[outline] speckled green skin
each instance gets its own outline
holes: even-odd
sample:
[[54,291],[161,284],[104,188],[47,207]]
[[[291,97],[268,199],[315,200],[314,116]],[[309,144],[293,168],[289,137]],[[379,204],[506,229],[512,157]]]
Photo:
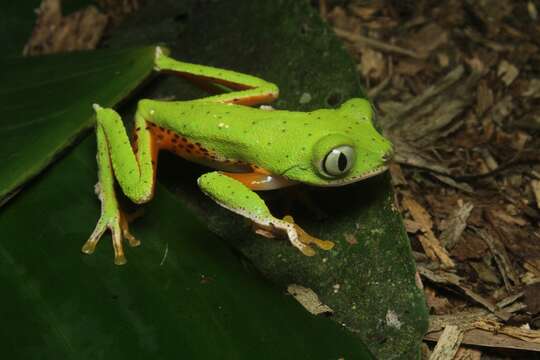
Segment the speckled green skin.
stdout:
[[[135,117],[138,153],[134,153],[119,115],[113,110],[95,106],[97,118],[99,179],[98,194],[102,202],[102,215],[94,232],[83,247],[83,252],[92,253],[103,232],[108,228],[112,231],[116,264],[126,263],[122,247],[122,236],[127,237],[131,244],[138,244],[123,225],[113,186],[115,177],[124,193],[137,204],[149,201],[153,194],[155,173],[152,165],[151,134],[147,121],[188,139],[210,152],[219,162],[241,162],[261,168],[272,175],[284,178],[290,182],[299,182],[319,186],[340,186],[361,180],[384,171],[386,158],[391,151],[391,144],[375,130],[371,122],[372,110],[370,103],[364,99],[351,99],[337,109],[326,109],[307,112],[294,112],[244,106],[264,103],[277,98],[277,86],[256,77],[216,68],[180,62],[167,57],[159,47],[156,56],[156,70],[170,72],[237,90],[193,101],[172,102],[140,100]],[[197,183],[205,193],[221,205],[250,219],[262,227],[286,232],[291,243],[307,255],[313,254],[299,238],[297,225],[272,217],[263,200],[244,184],[219,172],[215,172],[201,176]],[[349,158],[350,169],[339,176],[330,176],[321,163],[334,148],[348,145],[356,155]],[[191,158],[208,165],[205,158]]]
[[212,197],[221,204],[233,204],[238,203],[238,197],[243,195],[242,205],[236,208],[237,212],[250,215],[253,219],[270,219],[272,216],[264,202],[255,192],[247,191],[245,185],[234,179],[223,175],[218,172],[211,172],[201,176],[198,180],[198,184],[206,193],[211,194]]

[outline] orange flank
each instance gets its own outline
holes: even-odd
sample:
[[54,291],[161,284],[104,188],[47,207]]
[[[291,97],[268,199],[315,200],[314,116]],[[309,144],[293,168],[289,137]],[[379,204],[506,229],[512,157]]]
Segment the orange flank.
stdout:
[[[167,150],[187,160],[199,163],[216,169],[225,170],[224,174],[239,181],[252,190],[272,190],[292,185],[295,183],[290,181],[279,175],[273,175],[268,171],[256,165],[236,160],[222,159],[210,150],[182,135],[159,126],[151,122],[147,121],[147,128],[150,132],[152,139],[151,143],[152,161],[154,172],[156,175],[157,159],[157,155],[160,150]],[[132,146],[135,153],[137,153],[137,142],[138,136],[137,134],[140,129],[136,128],[133,133]]]
[[151,122],[147,122],[151,134],[158,150],[166,150],[191,161],[195,161],[204,159],[215,160],[216,158],[209,150],[205,148],[199,143],[193,142],[186,137],[159,126]]

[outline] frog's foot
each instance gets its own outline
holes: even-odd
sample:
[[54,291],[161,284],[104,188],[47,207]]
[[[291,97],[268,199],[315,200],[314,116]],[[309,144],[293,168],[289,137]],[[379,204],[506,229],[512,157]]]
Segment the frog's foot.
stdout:
[[315,255],[315,250],[309,245],[314,244],[322,249],[332,249],[333,243],[317,239],[308,235],[297,225],[292,221],[292,217],[287,217],[282,220],[274,217],[270,212],[263,200],[254,192],[243,183],[236,179],[220,172],[212,172],[202,175],[198,180],[198,185],[204,192],[220,205],[252,221],[255,226],[255,232],[267,237],[285,233],[292,245],[299,249],[304,255],[311,256]]
[[114,263],[117,265],[122,265],[127,262],[124,253],[122,240],[125,238],[132,247],[140,245],[140,241],[135,238],[129,231],[127,218],[121,210],[117,209],[112,214],[102,213],[102,214],[93,232],[81,249],[83,253],[92,254],[95,250],[96,246],[104,232],[108,229],[110,229],[112,236],[112,240],[114,252]]
[[312,236],[306,232],[299,226],[295,223],[293,217],[288,215],[283,218],[283,221],[293,225],[298,235],[298,238],[300,242],[308,246],[311,244],[315,244],[319,248],[323,250],[331,250],[335,244],[331,241],[326,240],[322,240]]
[[256,219],[253,224],[255,233],[270,238],[275,238],[277,233],[284,232],[287,236],[292,245],[299,249],[305,256],[312,256],[316,254],[315,250],[309,245],[314,244],[321,249],[326,250],[333,249],[334,243],[330,241],[321,240],[310,235],[304,231],[301,227],[294,223],[292,216],[285,216],[283,220],[275,219],[268,222],[258,222]]

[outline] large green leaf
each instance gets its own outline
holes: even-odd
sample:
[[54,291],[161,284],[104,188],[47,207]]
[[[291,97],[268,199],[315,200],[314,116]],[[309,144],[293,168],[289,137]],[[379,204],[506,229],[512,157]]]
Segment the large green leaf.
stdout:
[[0,139],[0,202],[41,170],[47,165],[84,130],[92,126],[94,121],[91,103],[98,103],[104,106],[113,106],[133,91],[152,71],[155,47],[75,53],[67,55],[56,55],[40,57],[0,59],[0,68],[4,69],[0,76],[0,114]]
[[95,140],[92,136],[46,173],[31,187],[5,206],[0,214],[0,281],[2,288],[0,299],[0,355],[6,359],[264,359],[372,359],[359,339],[328,319],[313,317],[290,297],[285,296],[259,277],[249,266],[244,266],[222,241],[214,236],[167,191],[158,186],[156,197],[134,230],[143,242],[140,248],[128,251],[129,263],[122,267],[113,265],[110,238],[105,238],[94,256],[80,254],[81,243],[91,231],[100,210],[92,190],[96,175],[95,154]]
[[[14,1],[6,0],[1,2],[0,29],[0,41],[2,53],[0,57],[15,56],[21,55],[24,46],[30,37],[33,26],[37,16],[35,11],[39,6],[42,0],[34,0]],[[0,74],[8,69],[3,68]]]

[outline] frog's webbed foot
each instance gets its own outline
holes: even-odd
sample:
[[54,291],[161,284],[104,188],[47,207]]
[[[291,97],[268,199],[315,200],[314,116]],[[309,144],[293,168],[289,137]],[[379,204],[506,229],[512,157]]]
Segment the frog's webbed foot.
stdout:
[[[94,251],[101,237],[108,228],[111,232],[112,236],[112,241],[114,252],[114,263],[117,265],[124,265],[127,261],[124,254],[123,245],[123,239],[127,240],[129,245],[133,247],[140,245],[140,241],[135,238],[129,231],[128,227],[128,222],[129,218],[118,208],[118,205],[115,200],[109,200],[111,203],[106,202],[103,206],[101,215],[95,228],[88,240],[86,241],[81,250],[84,254],[92,254]],[[96,186],[96,192],[101,199],[99,186]]]
[[253,224],[255,233],[270,238],[275,238],[278,234],[284,232],[289,239],[292,245],[299,249],[305,256],[312,256],[316,254],[315,250],[310,245],[314,244],[319,248],[325,250],[331,250],[334,246],[334,242],[319,239],[310,235],[294,222],[292,216],[288,215],[281,220],[277,219],[266,224],[263,224],[255,222]]
[[101,216],[93,232],[81,249],[83,253],[92,254],[95,250],[96,246],[104,232],[108,229],[111,231],[112,237],[112,241],[114,252],[114,263],[117,265],[124,265],[127,261],[124,254],[123,245],[123,239],[127,240],[129,245],[133,247],[140,245],[140,241],[135,238],[129,231],[128,226],[128,222],[125,215],[119,210],[116,216],[109,217],[104,214]]
[[[319,248],[323,250],[331,250],[335,244],[331,241],[326,240],[322,240],[312,236],[306,232],[298,225],[294,221],[293,216],[288,215],[283,218],[283,221],[293,225],[298,237],[298,239],[301,243],[306,245],[306,248],[309,248],[314,255],[314,250],[308,245],[313,244]],[[301,251],[306,255],[311,256],[304,251]]]
[[332,248],[334,244],[329,241],[324,241],[313,237],[309,235],[295,223],[289,215],[282,220],[277,218],[272,215],[263,200],[254,192],[241,182],[233,178],[219,172],[212,172],[202,175],[198,180],[198,185],[204,192],[220,205],[245,217],[251,220],[255,227],[255,232],[266,237],[272,238],[278,235],[286,234],[291,244],[300,250],[304,255],[311,256],[315,255],[315,250],[309,245],[314,244],[322,249],[328,250]]

